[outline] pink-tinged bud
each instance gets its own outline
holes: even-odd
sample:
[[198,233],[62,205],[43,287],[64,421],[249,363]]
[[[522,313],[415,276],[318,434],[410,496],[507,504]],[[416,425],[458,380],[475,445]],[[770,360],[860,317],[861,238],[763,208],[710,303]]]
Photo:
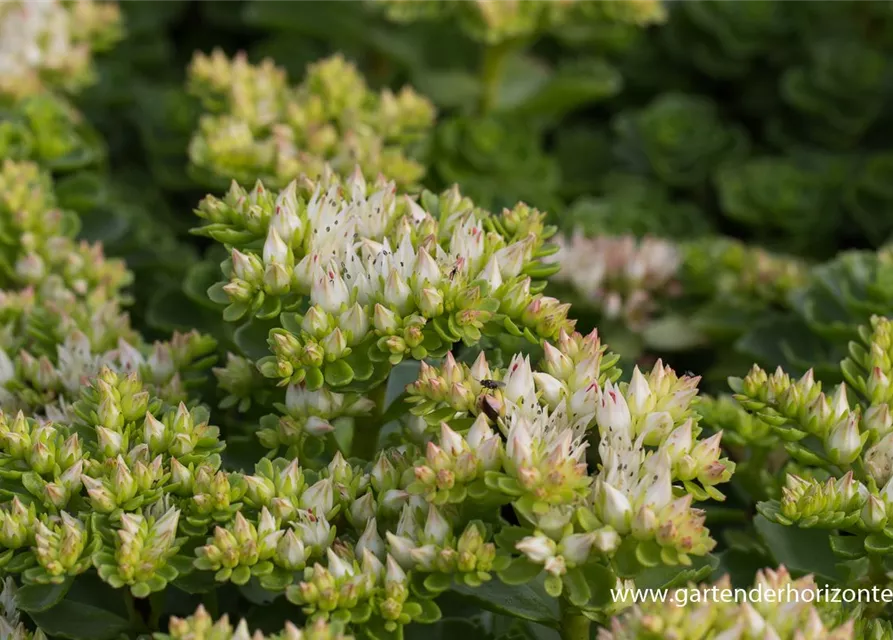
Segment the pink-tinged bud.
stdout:
[[847,396],[846,385],[842,383],[837,388],[831,400],[832,415],[835,419],[839,418],[849,411],[849,406]]
[[883,486],[893,475],[893,432],[885,436],[879,441],[866,451],[864,457],[866,470],[879,486]]
[[535,385],[533,375],[530,364],[529,357],[522,356],[521,354],[516,354],[512,359],[507,370],[505,380],[506,385],[503,390],[504,396],[513,403],[526,398],[535,396]]
[[635,367],[627,392],[629,402],[633,410],[637,414],[642,414],[649,408],[649,400],[652,394],[647,380],[638,367]]
[[114,495],[104,485],[101,481],[88,476],[84,475],[82,481],[89,495],[93,508],[102,513],[110,513],[116,509],[117,505]]
[[375,515],[375,505],[374,498],[371,492],[367,492],[362,496],[353,501],[349,510],[350,516],[350,520],[356,528],[360,528],[361,524],[366,522]]
[[853,462],[859,455],[864,440],[860,435],[858,427],[858,415],[850,414],[833,427],[825,439],[825,447],[829,457],[835,464],[847,465]]
[[[558,552],[565,560],[568,565],[572,567],[577,565],[584,564],[588,558],[596,537],[596,532],[581,534],[574,534],[564,537],[561,541],[558,547]],[[619,540],[619,535],[608,527],[607,531],[610,531]]]
[[290,271],[282,263],[273,263],[265,269],[263,280],[264,287],[267,292],[274,295],[285,295],[290,291],[291,275]]
[[641,504],[652,509],[656,512],[670,503],[672,499],[672,489],[670,467],[670,461],[666,454],[658,452],[657,457],[657,464],[653,465],[653,473],[646,473],[639,482],[636,489],[642,497]]
[[522,417],[516,415],[514,417],[506,439],[506,453],[516,468],[520,469],[532,464],[532,441],[526,420]]
[[536,564],[544,564],[556,555],[557,546],[554,541],[542,535],[528,536],[517,542],[515,546],[517,550],[524,554],[530,561]]
[[631,416],[626,400],[620,392],[611,382],[607,381],[599,396],[596,408],[596,418],[602,437],[607,437],[613,433],[629,432],[631,424]]
[[701,441],[697,443],[691,453],[691,455],[699,465],[704,466],[717,460],[721,454],[721,444],[722,432],[718,432],[709,438]]
[[[297,459],[293,459],[279,474],[279,493],[283,496],[293,496],[297,494],[303,485],[304,481],[302,471]],[[318,481],[315,486],[320,484]],[[323,513],[329,509],[326,509]]]
[[334,507],[334,492],[331,479],[324,479],[317,482],[306,490],[302,496],[300,502],[301,508],[311,511],[316,514],[326,514]]
[[399,318],[395,312],[380,304],[376,304],[374,309],[373,320],[374,327],[380,333],[384,335],[393,335],[399,328]]
[[633,516],[631,529],[632,533],[636,538],[643,539],[651,538],[658,528],[659,524],[656,516],[654,512],[651,508],[644,506],[639,509]]
[[487,281],[491,292],[495,291],[501,287],[503,283],[503,279],[500,270],[497,258],[494,255],[488,262],[481,273],[479,278]]
[[444,310],[443,296],[438,289],[427,287],[422,289],[418,296],[418,307],[423,316],[430,318],[434,318],[442,315]]
[[483,350],[475,360],[470,369],[470,375],[477,381],[490,379],[492,374],[489,367],[486,357],[485,352]]
[[332,314],[339,314],[344,307],[350,303],[350,292],[340,273],[336,270],[333,265],[324,270],[317,269],[314,275],[310,295],[311,303],[319,306],[325,311]]
[[336,359],[342,357],[347,347],[347,339],[339,328],[335,328],[332,332],[321,341],[320,345],[324,350],[327,357]]
[[883,501],[875,495],[869,495],[868,499],[863,507],[861,514],[861,518],[864,525],[870,530],[875,531],[879,531],[883,529],[887,521],[886,507]]
[[567,380],[574,374],[574,365],[572,360],[558,349],[553,346],[548,342],[544,342],[543,346],[544,350],[544,369],[553,376],[561,380]]
[[232,252],[233,271],[238,279],[250,283],[259,283],[263,276],[263,265],[257,257],[252,254],[246,254],[242,253],[235,248]]
[[593,537],[593,546],[604,554],[613,554],[619,547],[622,541],[619,534],[612,527],[604,527],[592,533]]
[[548,373],[534,372],[533,375],[536,385],[540,392],[542,397],[547,403],[553,411],[563,399],[565,390],[563,385],[554,377]]
[[424,529],[424,533],[426,540],[433,542],[440,546],[442,546],[451,531],[451,527],[449,523],[434,505],[429,505],[427,518]]
[[274,227],[270,227],[263,249],[263,261],[265,265],[278,264],[285,265],[291,262],[292,258],[291,250],[288,246],[282,239],[277,231]]
[[417,287],[423,287],[426,285],[432,287],[436,287],[440,282],[442,278],[441,270],[439,266],[423,246],[418,252],[415,275],[416,279]]
[[338,319],[338,324],[345,333],[347,337],[347,341],[349,345],[354,345],[360,342],[365,338],[369,328],[369,320],[364,310],[358,303],[354,303],[349,309],[341,314]]
[[375,557],[382,558],[385,554],[385,545],[384,541],[379,535],[375,518],[373,517],[367,521],[366,526],[356,545],[356,554],[362,556],[365,550],[371,552]]
[[440,433],[440,443],[442,448],[451,456],[457,456],[467,449],[469,449],[462,437],[449,427],[448,423],[442,422]]
[[524,265],[530,254],[531,244],[531,236],[522,241],[516,242],[501,249],[494,254],[494,258],[498,264],[500,273],[509,279],[519,275]]
[[475,455],[482,469],[486,471],[497,470],[501,463],[501,439],[497,436],[493,436],[482,443],[475,451]]
[[475,420],[471,427],[466,435],[465,439],[471,450],[476,450],[486,441],[490,439],[495,435],[488,423],[485,415],[480,414]]
[[277,546],[276,557],[276,563],[288,570],[295,571],[304,568],[306,562],[310,555],[311,549],[305,546],[302,540],[296,535],[294,530],[288,529],[280,539]]
[[874,367],[867,382],[867,387],[870,398],[875,402],[881,401],[887,398],[890,383],[889,379],[880,367]]
[[310,435],[317,437],[321,437],[334,431],[334,426],[326,420],[316,416],[308,416],[307,420],[304,426],[304,431]]
[[144,442],[149,445],[153,452],[161,452],[165,451],[167,444],[167,439],[166,435],[167,427],[160,421],[155,418],[152,414],[147,412],[144,423]]
[[410,569],[414,568],[415,563],[412,557],[412,552],[417,546],[413,541],[408,538],[394,534],[390,532],[386,532],[386,538],[388,545],[388,552],[400,565],[403,569]]
[[692,430],[692,421],[690,419],[672,431],[663,443],[662,449],[665,450],[674,464],[691,451],[693,443]]
[[893,416],[890,411],[889,406],[885,403],[871,405],[863,414],[862,425],[867,430],[876,432],[878,436],[882,437],[888,434],[893,428]]
[[596,487],[596,504],[599,510],[600,519],[621,533],[629,532],[632,513],[632,507],[626,495],[606,482],[599,480]]
[[106,427],[97,426],[96,431],[99,448],[103,455],[107,457],[115,457],[121,452],[123,445],[123,435]]
[[400,564],[392,555],[388,554],[386,560],[386,569],[385,580],[386,584],[397,584],[402,585],[407,583],[407,576],[400,565]]
[[353,576],[355,572],[354,567],[350,564],[342,559],[330,547],[326,550],[327,558],[327,569],[336,580],[348,577]]

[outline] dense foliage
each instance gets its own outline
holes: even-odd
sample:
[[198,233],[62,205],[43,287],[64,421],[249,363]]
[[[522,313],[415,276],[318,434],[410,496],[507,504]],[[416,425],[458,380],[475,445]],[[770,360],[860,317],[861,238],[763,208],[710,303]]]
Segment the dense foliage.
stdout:
[[[893,592],[893,126],[893,6],[889,2],[584,0],[352,0],[347,2],[11,0],[0,8],[0,639],[141,640],[385,640],[464,637],[484,640],[685,639],[893,640],[890,601],[826,602],[826,589]],[[733,588],[796,592],[797,602],[716,600],[706,594]],[[664,600],[633,602],[633,588],[670,589]]]

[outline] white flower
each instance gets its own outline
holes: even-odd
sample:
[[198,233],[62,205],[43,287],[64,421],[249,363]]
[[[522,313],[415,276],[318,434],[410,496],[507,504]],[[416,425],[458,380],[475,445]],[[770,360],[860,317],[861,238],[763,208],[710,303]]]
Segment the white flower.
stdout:
[[529,256],[532,245],[532,238],[530,237],[520,242],[516,242],[501,249],[494,254],[494,258],[498,264],[500,274],[510,278],[517,276],[520,272]]
[[354,575],[354,569],[351,565],[340,558],[331,548],[326,549],[327,554],[328,568],[333,577],[337,579]]
[[326,269],[317,268],[314,273],[310,295],[311,304],[317,305],[327,312],[333,314],[341,312],[342,308],[350,303],[350,292],[340,273],[334,266],[330,266]]
[[428,513],[424,529],[424,533],[427,540],[434,542],[439,545],[443,545],[447,535],[451,532],[451,527],[449,523],[435,506],[431,505],[428,509]]
[[304,492],[300,502],[301,508],[311,511],[315,514],[319,515],[323,515],[331,511],[334,505],[334,490],[332,480],[328,478],[318,481]]
[[538,372],[534,372],[533,375],[536,385],[542,394],[542,398],[547,402],[551,409],[555,409],[564,396],[564,387],[559,380],[547,373]]
[[557,548],[556,544],[553,540],[541,535],[535,536],[528,536],[516,543],[516,549],[521,552],[533,562],[537,564],[543,564],[555,556]]
[[651,395],[651,391],[648,382],[637,366],[634,369],[627,392],[630,404],[637,414],[643,413],[647,405],[647,401]]
[[478,264],[484,252],[484,234],[480,223],[472,216],[468,216],[462,224],[456,226],[453,231],[450,243],[451,256],[453,260],[464,259],[461,263],[460,270],[464,272],[469,269],[476,273]]
[[535,388],[534,379],[530,364],[529,357],[517,354],[512,358],[507,371],[505,381],[506,386],[503,390],[504,396],[510,401],[515,403],[535,397]]
[[611,382],[607,380],[599,396],[596,408],[596,417],[601,437],[608,440],[614,434],[628,433],[630,429],[631,419],[629,408],[623,394]]

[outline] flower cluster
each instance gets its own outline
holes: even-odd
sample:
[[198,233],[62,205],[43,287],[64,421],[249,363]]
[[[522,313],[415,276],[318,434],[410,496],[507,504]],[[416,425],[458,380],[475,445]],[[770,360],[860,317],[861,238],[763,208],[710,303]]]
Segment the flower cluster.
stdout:
[[585,0],[557,3],[546,0],[519,2],[489,2],[485,0],[475,0],[471,2],[461,2],[454,0],[441,0],[423,3],[398,0],[372,0],[375,4],[382,5],[388,17],[396,22],[411,22],[419,20],[453,18],[475,39],[491,44],[533,36],[539,33],[560,29],[568,24],[593,23],[613,23],[646,25],[663,21],[666,12],[659,2],[652,0],[609,0],[605,2],[596,2]]
[[554,279],[558,283],[569,285],[585,305],[595,308],[607,320],[621,319],[624,325],[638,332],[643,331],[660,316],[678,308],[704,309],[715,303],[750,310],[774,305],[785,306],[790,292],[805,282],[807,274],[805,264],[798,259],[776,254],[729,239],[713,237],[681,243],[647,237],[639,240],[629,235],[620,236],[598,235],[587,237],[578,232],[568,239],[558,239],[561,249],[552,259],[563,266]]
[[25,0],[4,2],[0,10],[0,93],[20,97],[38,92],[43,89],[59,87],[72,93],[93,81],[92,56],[94,52],[108,49],[122,37],[119,10],[116,4],[90,0],[29,2]]
[[[19,161],[28,160],[39,163],[42,168],[61,173],[66,173],[98,165],[105,155],[105,145],[83,115],[62,97],[53,93],[45,92],[24,97],[5,107],[0,116],[0,158]],[[15,3],[5,3],[4,7]]]
[[[28,583],[57,583],[96,567],[101,578],[116,588],[128,585],[139,598],[161,589],[178,575],[181,565],[171,561],[183,540],[176,538],[181,512],[190,515],[207,501],[198,485],[183,488],[182,469],[207,468],[212,474],[221,464],[219,453],[224,448],[216,427],[209,426],[207,412],[199,408],[189,410],[182,402],[176,409],[151,396],[135,372],[123,377],[105,368],[85,387],[69,412],[54,421],[36,421],[20,412],[14,416],[0,413],[0,463],[11,500],[0,506],[0,543],[5,551],[1,558],[6,572],[18,574]],[[171,505],[171,495],[179,505]]]
[[[392,367],[406,358],[442,357],[457,341],[475,345],[485,333],[507,333],[537,342],[574,326],[567,318],[569,306],[538,293],[543,285],[533,280],[553,273],[556,267],[540,262],[552,249],[543,243],[555,230],[544,225],[544,214],[521,204],[496,216],[477,208],[454,189],[437,196],[426,191],[417,202],[407,196],[397,198],[393,182],[368,184],[357,170],[344,182],[328,173],[315,183],[306,179],[293,182],[278,194],[267,190],[260,181],[250,192],[234,184],[223,200],[209,195],[200,205],[198,213],[207,223],[196,231],[224,243],[232,252],[222,269],[229,280],[208,290],[214,302],[227,303],[223,318],[232,322],[251,314],[263,319],[279,318],[280,325],[268,334],[272,355],[259,361],[260,372],[283,385],[304,382],[309,390],[357,383],[368,388],[383,380]],[[300,305],[309,298],[309,309]]]
[[[439,433],[414,468],[414,480],[407,490],[433,504],[467,504],[471,500],[483,505],[511,504],[521,524],[502,533],[499,540],[513,552],[522,552],[500,576],[506,582],[525,582],[544,570],[547,575],[546,589],[556,597],[566,590],[573,604],[585,609],[593,593],[579,584],[587,565],[609,566],[610,559],[635,557],[639,565],[690,564],[690,556],[706,555],[715,545],[705,528],[703,512],[693,507],[692,500],[723,499],[715,485],[728,481],[735,466],[720,454],[720,434],[700,441],[696,415],[690,410],[698,379],[680,377],[659,362],[647,375],[636,368],[629,383],[614,384],[619,372],[612,367],[617,357],[606,354],[595,332],[586,337],[562,332],[555,346],[546,342],[544,359],[537,371],[531,367],[529,359],[515,355],[506,370],[492,369],[482,354],[471,366],[457,363],[449,354],[440,369],[423,364],[419,380],[408,388],[412,411],[430,424],[440,423]],[[589,438],[596,438],[599,464],[591,472],[585,455]]]
[[597,236],[589,239],[576,232],[569,241],[560,241],[561,250],[552,258],[562,266],[555,279],[570,284],[590,306],[597,307],[605,318],[611,320],[621,319],[630,326],[641,329],[659,306],[661,297],[673,294],[674,289],[679,290],[678,275],[681,259],[678,248],[672,243],[654,238],[645,238],[639,241],[632,236]]
[[782,524],[843,530],[854,534],[847,537],[847,544],[834,549],[846,557],[858,557],[872,553],[889,554],[893,549],[889,541],[888,514],[893,508],[893,417],[890,413],[889,379],[893,372],[893,323],[889,318],[873,317],[870,326],[861,331],[862,343],[851,343],[851,358],[843,362],[841,369],[852,390],[842,383],[828,396],[811,370],[795,381],[780,369],[770,375],[755,365],[746,378],[729,380],[742,405],[772,427],[784,442],[787,453],[803,467],[802,473],[788,475],[779,500],[761,504],[760,509],[766,517]]
[[190,375],[209,366],[216,341],[195,332],[174,335],[169,341],[146,345],[133,330],[120,305],[128,300],[123,291],[133,278],[121,260],[106,259],[101,245],[75,241],[73,237],[80,225],[77,216],[58,207],[50,177],[33,163],[6,161],[0,169],[0,262],[4,267],[0,280],[0,408],[33,410],[44,415],[65,411],[66,404],[76,398],[81,384],[107,366],[123,374],[138,370],[155,392],[171,402],[185,400]]
[[353,636],[345,635],[338,624],[329,624],[324,619],[319,619],[303,628],[299,628],[287,621],[283,632],[267,636],[258,631],[250,633],[247,622],[243,619],[234,628],[226,615],[216,621],[206,612],[203,606],[199,606],[194,615],[184,619],[172,617],[167,634],[155,634],[155,640],[353,640]]
[[368,175],[383,174],[405,186],[415,185],[424,176],[424,167],[413,158],[413,148],[425,140],[434,120],[434,107],[408,87],[395,94],[387,89],[378,94],[371,91],[356,68],[339,55],[308,66],[305,80],[296,87],[289,87],[284,71],[267,60],[256,66],[249,64],[245,55],[241,54],[230,60],[218,49],[211,55],[196,54],[189,71],[189,90],[200,99],[206,111],[190,144],[190,158],[195,168],[213,178],[216,184],[231,177],[246,184],[260,178],[271,185],[282,186],[300,175],[320,175],[327,163],[344,174],[358,164]]
[[731,594],[732,586],[728,576],[709,586],[690,585],[687,589],[675,590],[686,599],[681,602],[675,596],[663,602],[649,601],[636,604],[630,611],[612,621],[610,627],[600,630],[598,640],[657,640],[667,638],[690,640],[712,637],[734,640],[756,640],[770,637],[785,640],[853,640],[858,637],[870,637],[856,634],[854,620],[845,621],[845,614],[831,605],[814,604],[819,593],[804,596],[804,592],[819,590],[811,575],[794,580],[783,566],[776,570],[767,569],[758,572],[754,587],[764,593],[771,591],[777,594],[775,598],[766,597],[753,602],[713,597],[715,593]]

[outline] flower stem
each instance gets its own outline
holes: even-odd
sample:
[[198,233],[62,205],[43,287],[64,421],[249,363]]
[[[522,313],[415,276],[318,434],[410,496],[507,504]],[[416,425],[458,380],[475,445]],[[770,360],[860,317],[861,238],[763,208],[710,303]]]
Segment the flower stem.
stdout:
[[369,392],[368,397],[376,403],[376,409],[372,416],[366,419],[360,418],[355,419],[351,451],[352,455],[365,459],[371,460],[378,449],[378,443],[382,422],[382,417],[386,409],[385,405],[387,387],[387,383],[383,383]]
[[507,58],[514,48],[513,42],[508,40],[494,44],[487,45],[484,51],[480,80],[481,84],[480,109],[481,114],[485,115],[491,111],[495,105]]
[[560,625],[560,632],[562,640],[590,640],[590,635],[591,621],[565,600],[561,598],[560,605],[561,618]]

